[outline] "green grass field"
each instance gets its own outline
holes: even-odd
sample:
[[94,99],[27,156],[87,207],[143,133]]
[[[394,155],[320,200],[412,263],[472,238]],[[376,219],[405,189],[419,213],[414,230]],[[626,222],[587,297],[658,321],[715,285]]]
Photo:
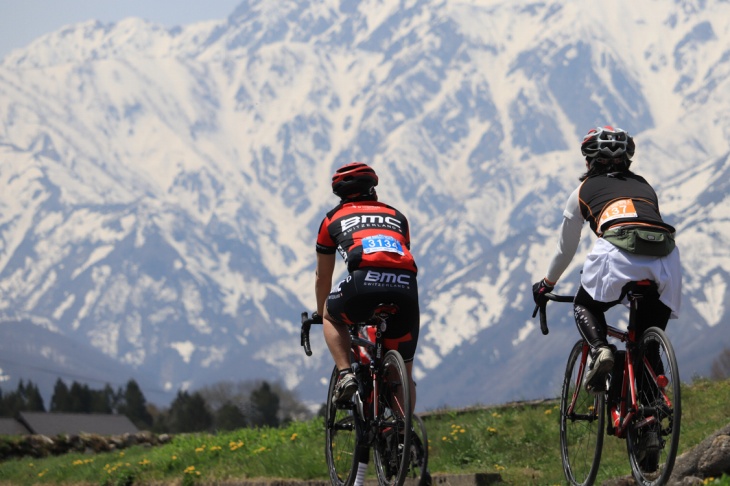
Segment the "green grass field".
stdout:
[[[327,480],[327,472],[324,455],[323,423],[320,418],[278,429],[246,429],[214,435],[196,434],[176,436],[170,444],[157,447],[136,447],[113,453],[91,454],[72,454],[38,459],[28,458],[8,460],[0,463],[0,484],[76,484],[121,485],[159,483],[191,484],[250,478],[287,478]],[[463,474],[480,472],[499,473],[507,485],[564,485],[559,448],[557,400],[538,403],[516,404],[461,411],[439,411],[424,415],[429,439],[429,463],[432,474],[447,473]],[[730,381],[701,381],[682,387],[683,412],[680,454],[696,445],[709,435],[730,421]],[[624,440],[606,436],[598,484],[604,480],[630,474]],[[726,477],[705,484],[730,485],[730,479]]]

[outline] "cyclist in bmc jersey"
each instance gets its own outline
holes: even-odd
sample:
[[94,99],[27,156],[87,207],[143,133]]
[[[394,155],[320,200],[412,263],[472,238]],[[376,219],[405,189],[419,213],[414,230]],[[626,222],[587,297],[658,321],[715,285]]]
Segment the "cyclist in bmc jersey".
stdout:
[[674,243],[674,228],[663,221],[655,191],[645,179],[629,170],[635,149],[633,138],[622,129],[605,126],[590,130],[583,140],[580,151],[586,158],[587,172],[580,178],[581,184],[569,197],[564,211],[557,250],[543,279],[533,285],[533,298],[538,305],[544,306],[546,302],[544,294],[550,292],[574,257],[580,240],[583,223],[588,220],[591,229],[598,237],[584,264],[581,276],[581,284],[574,301],[574,315],[579,331],[591,347],[593,359],[585,381],[587,390],[596,393],[605,391],[606,375],[613,366],[614,356],[607,342],[607,325],[604,312],[620,302],[625,302],[626,286],[630,281],[653,280],[658,286],[658,300],[648,300],[639,307],[638,321],[641,326],[639,333],[651,325],[665,329],[669,318],[676,318],[680,308],[682,278],[679,252]]
[[[388,320],[388,327],[384,335],[386,349],[397,349],[405,361],[411,384],[412,403],[415,404],[415,387],[411,374],[420,326],[417,280],[417,267],[410,250],[410,236],[408,220],[400,211],[379,201],[375,189],[379,179],[374,170],[364,163],[354,162],[339,168],[332,177],[332,190],[342,201],[327,214],[320,225],[316,246],[317,258],[315,290],[318,314],[323,317],[324,338],[341,375],[332,398],[338,402],[349,400],[357,388],[349,361],[350,339],[346,325],[366,320],[379,303],[395,303],[400,310]],[[332,281],[337,251],[347,264],[348,277],[332,287]]]

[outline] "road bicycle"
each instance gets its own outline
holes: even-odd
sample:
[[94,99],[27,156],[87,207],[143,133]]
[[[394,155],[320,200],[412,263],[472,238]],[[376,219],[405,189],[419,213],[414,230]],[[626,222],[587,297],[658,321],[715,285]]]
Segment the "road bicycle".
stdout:
[[[591,394],[583,387],[584,375],[590,365],[589,344],[583,340],[576,342],[569,355],[562,387],[560,409],[560,433],[561,455],[565,477],[571,485],[582,486],[593,485],[598,472],[605,433],[625,440],[633,478],[642,486],[657,486],[665,484],[671,475],[677,453],[680,434],[681,410],[680,381],[677,360],[671,343],[664,331],[656,327],[650,327],[639,335],[637,331],[637,310],[642,300],[658,298],[656,283],[647,280],[630,283],[626,288],[629,305],[629,323],[626,331],[608,325],[608,336],[624,344],[626,349],[620,350],[612,344],[615,359],[612,372],[607,376],[607,392]],[[539,306],[542,334],[548,334],[545,306]],[[558,302],[573,302],[573,297],[547,293],[547,299]]]
[[[431,480],[428,470],[428,441],[425,427],[421,418],[412,413],[410,389],[405,362],[397,350],[385,350],[383,334],[387,328],[387,319],[399,311],[395,304],[380,304],[374,309],[370,318],[363,322],[348,326],[351,340],[351,365],[359,387],[351,401],[344,403],[335,403],[332,398],[339,374],[336,366],[332,372],[325,406],[326,458],[332,486],[350,486],[354,483],[358,469],[358,463],[367,463],[371,448],[375,461],[375,469],[380,485],[401,486],[409,476],[420,486],[430,486]],[[310,325],[322,323],[320,315],[309,317],[305,311],[301,316],[301,344],[309,357],[312,353],[309,338]]]

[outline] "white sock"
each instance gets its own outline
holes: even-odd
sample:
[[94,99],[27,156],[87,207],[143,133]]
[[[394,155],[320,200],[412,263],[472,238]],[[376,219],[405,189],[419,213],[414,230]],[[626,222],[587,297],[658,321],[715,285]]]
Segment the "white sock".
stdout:
[[369,464],[360,462],[359,464],[358,462],[358,468],[355,480],[353,486],[362,486],[364,483],[364,481],[368,465]]

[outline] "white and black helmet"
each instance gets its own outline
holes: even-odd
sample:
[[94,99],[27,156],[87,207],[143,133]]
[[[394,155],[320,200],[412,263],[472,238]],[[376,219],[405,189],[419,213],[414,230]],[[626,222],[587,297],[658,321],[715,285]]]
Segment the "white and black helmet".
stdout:
[[628,162],[634,156],[635,146],[633,139],[625,130],[608,126],[592,128],[584,138],[581,145],[581,153],[590,161],[598,159],[610,160],[617,159],[621,159]]

